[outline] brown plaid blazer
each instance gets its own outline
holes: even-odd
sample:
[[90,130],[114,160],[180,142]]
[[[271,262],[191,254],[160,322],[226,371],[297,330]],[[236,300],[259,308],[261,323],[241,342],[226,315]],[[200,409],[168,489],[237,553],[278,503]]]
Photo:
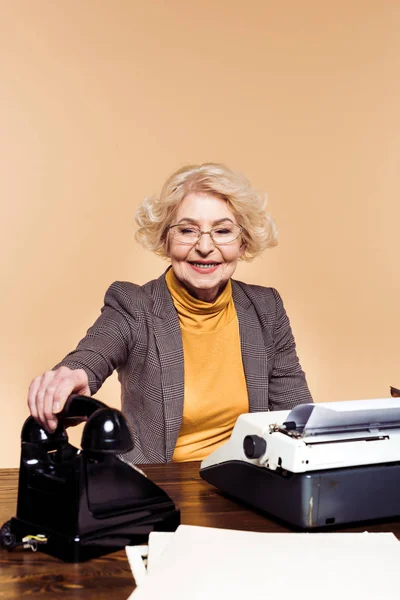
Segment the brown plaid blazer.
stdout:
[[[126,282],[115,282],[108,289],[100,316],[77,346],[58,366],[65,365],[72,369],[83,368],[88,375],[91,392],[95,394],[109,375],[116,369],[122,389],[122,410],[130,424],[136,446],[125,458],[134,463],[157,463],[171,461],[182,420],[184,393],[184,373],[182,341],[179,320],[164,275],[142,286]],[[312,401],[305,377],[298,360],[289,321],[279,294],[275,289],[252,285],[232,280],[232,292],[239,323],[242,356],[251,412],[289,409],[298,404]]]

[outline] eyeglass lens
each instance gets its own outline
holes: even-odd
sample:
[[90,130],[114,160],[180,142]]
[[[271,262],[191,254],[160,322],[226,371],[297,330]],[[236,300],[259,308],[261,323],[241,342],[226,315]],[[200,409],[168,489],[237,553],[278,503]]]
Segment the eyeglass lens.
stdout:
[[229,243],[237,239],[241,232],[241,227],[235,224],[226,224],[213,228],[209,231],[202,231],[197,226],[184,224],[179,224],[170,227],[170,232],[178,242],[185,243],[195,243],[203,234],[209,234],[214,242],[217,244]]

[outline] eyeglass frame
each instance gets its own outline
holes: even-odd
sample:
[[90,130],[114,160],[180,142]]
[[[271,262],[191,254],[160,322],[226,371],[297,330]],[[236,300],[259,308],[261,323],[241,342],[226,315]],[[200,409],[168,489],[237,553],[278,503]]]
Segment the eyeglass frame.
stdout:
[[[228,245],[236,241],[243,231],[243,227],[236,223],[231,223],[235,226],[239,228],[239,232],[237,236],[232,240],[228,242],[220,243],[215,242],[212,232],[215,229],[222,226],[214,226],[211,230],[207,231],[203,231],[196,225],[192,224],[191,226],[198,229],[199,234],[197,239],[192,242],[182,242],[175,239],[176,243],[183,245],[194,245],[198,243],[202,236],[202,235],[207,234],[211,237],[210,238],[215,246],[223,246]],[[168,234],[170,230],[180,226],[184,226],[184,223],[176,223],[178,224],[168,226]]]

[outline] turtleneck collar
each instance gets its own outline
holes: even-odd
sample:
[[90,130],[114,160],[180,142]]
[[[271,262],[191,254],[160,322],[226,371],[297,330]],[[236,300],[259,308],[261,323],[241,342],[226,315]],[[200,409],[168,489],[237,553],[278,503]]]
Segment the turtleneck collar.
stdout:
[[232,287],[230,279],[215,301],[211,303],[200,300],[191,295],[190,293],[177,278],[174,273],[171,267],[167,272],[165,277],[168,288],[172,296],[176,308],[179,314],[182,308],[185,315],[189,312],[193,314],[202,315],[209,315],[216,314],[224,310],[232,299]]

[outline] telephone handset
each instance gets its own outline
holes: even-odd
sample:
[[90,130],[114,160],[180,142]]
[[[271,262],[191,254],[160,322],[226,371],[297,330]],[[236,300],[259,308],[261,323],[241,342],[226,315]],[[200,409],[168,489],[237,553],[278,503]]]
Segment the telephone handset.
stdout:
[[75,425],[80,422],[86,421],[82,434],[81,447],[83,451],[104,454],[125,454],[133,449],[133,441],[126,420],[120,411],[110,407],[95,398],[81,395],[76,395],[69,398],[61,412],[57,415],[58,425],[54,433],[49,433],[31,417],[26,420],[21,433],[22,443],[30,443],[42,445],[47,449],[55,450],[60,449],[68,442],[67,427]]
[[88,417],[94,412],[99,409],[105,408],[109,408],[106,404],[95,398],[83,395],[71,395],[68,399],[64,406],[63,410],[59,413],[60,417],[68,418],[69,417]]

